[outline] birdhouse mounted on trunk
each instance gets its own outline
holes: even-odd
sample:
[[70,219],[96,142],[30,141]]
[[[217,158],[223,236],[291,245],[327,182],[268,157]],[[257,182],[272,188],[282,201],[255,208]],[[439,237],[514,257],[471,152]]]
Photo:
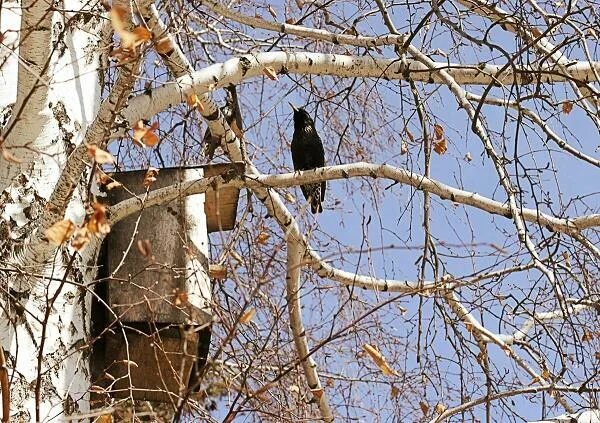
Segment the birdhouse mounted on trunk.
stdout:
[[[211,285],[208,273],[208,233],[221,230],[231,230],[235,224],[239,188],[212,188],[204,194],[187,195],[183,192],[170,203],[146,208],[115,224],[105,242],[104,253],[105,298],[110,309],[105,326],[111,327],[105,340],[101,369],[96,376],[101,380],[107,372],[112,380],[107,391],[113,397],[160,401],[170,401],[184,395],[193,376],[192,369],[204,363],[210,339],[211,309]],[[227,173],[232,171],[243,172],[242,164],[219,164],[195,167],[161,169],[156,181],[150,186],[150,191],[183,182]],[[112,176],[124,187],[109,191],[108,200],[111,206],[136,195],[142,204],[146,191],[144,184],[145,170],[117,173]]]

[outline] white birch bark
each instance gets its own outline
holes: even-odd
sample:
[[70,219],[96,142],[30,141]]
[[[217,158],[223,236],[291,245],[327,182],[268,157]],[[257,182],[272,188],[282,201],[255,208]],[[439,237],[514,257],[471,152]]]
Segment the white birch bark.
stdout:
[[[57,12],[50,2],[39,1],[25,2],[18,4],[2,4],[2,31],[13,29],[0,53],[0,107],[4,109],[4,115],[12,114],[2,129],[3,145],[21,164],[0,158],[0,188],[7,189],[2,193],[0,226],[3,235],[0,250],[2,261],[12,257],[12,252],[27,239],[35,221],[45,212],[44,203],[50,196],[65,164],[68,155],[82,140],[86,130],[96,114],[100,98],[99,71],[99,34],[103,23],[97,8],[92,15],[80,13],[91,7],[84,2],[66,1],[62,9],[70,12]],[[83,266],[85,259],[62,249],[51,255],[51,259],[27,268],[17,268],[9,263],[0,275],[2,286],[2,311],[0,315],[0,341],[6,351],[11,383],[11,416],[22,421],[47,421],[56,417],[89,410],[88,393],[90,378],[87,358],[90,352],[88,347],[90,296],[85,287],[94,275]],[[82,201],[85,191],[76,189],[68,206],[62,213],[76,223],[81,223],[85,214]],[[64,278],[72,256],[73,271]],[[92,256],[95,250],[92,246],[88,251]]]

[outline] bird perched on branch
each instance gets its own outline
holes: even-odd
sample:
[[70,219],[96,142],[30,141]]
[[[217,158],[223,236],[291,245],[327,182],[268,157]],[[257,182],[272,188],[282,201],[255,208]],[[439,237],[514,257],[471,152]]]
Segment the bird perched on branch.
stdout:
[[[314,169],[325,165],[324,150],[321,140],[316,131],[313,119],[310,116],[303,108],[297,108],[290,103],[294,111],[294,132],[291,147],[292,158],[295,171],[301,171]],[[313,214],[322,212],[322,202],[325,198],[326,182],[324,181],[320,183],[301,185],[300,187],[305,198],[311,204],[311,210]]]

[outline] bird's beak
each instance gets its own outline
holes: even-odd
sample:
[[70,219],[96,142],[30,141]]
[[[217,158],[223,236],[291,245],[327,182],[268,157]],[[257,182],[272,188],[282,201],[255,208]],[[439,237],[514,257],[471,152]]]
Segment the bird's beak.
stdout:
[[290,105],[295,112],[299,111],[298,110],[298,108],[294,106],[295,105],[290,102],[289,103]]

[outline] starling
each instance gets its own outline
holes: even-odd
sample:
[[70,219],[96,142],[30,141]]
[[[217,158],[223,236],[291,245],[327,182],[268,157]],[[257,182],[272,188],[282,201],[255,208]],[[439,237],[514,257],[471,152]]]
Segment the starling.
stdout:
[[[314,169],[325,165],[323,145],[316,131],[313,120],[307,112],[302,108],[297,108],[290,103],[294,111],[294,132],[291,147],[292,158],[295,171],[301,171]],[[300,187],[305,198],[311,204],[311,210],[313,214],[322,212],[322,202],[325,198],[326,182],[324,181],[320,183],[301,185]]]

